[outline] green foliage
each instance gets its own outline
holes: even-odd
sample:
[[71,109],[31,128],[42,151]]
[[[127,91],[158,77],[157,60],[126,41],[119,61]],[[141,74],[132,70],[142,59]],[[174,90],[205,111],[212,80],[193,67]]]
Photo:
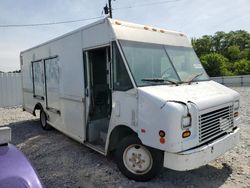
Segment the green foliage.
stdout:
[[248,75],[250,72],[250,61],[245,59],[241,59],[241,60],[235,62],[234,65],[234,70],[235,74],[240,75]]
[[200,59],[201,59],[201,62],[209,75],[213,77],[216,76],[232,75],[233,74],[229,72],[227,68],[228,59],[223,56],[223,55],[216,53],[209,53],[211,54],[202,55]]
[[245,48],[244,50],[240,52],[240,59],[246,59],[250,60],[250,48]]
[[250,33],[242,30],[236,31],[231,31],[227,33],[221,31],[217,32],[213,35],[205,35],[197,39],[193,37],[191,41],[195,51],[200,58],[206,70],[210,76],[220,76],[233,75],[246,74],[250,74],[249,64],[250,62]]
[[240,52],[240,47],[236,45],[232,45],[234,46],[229,46],[227,50],[227,56],[233,61],[234,61],[240,58],[240,56],[241,50]]
[[192,41],[193,46],[196,52],[199,57],[202,55],[206,54],[211,51],[212,47],[212,40],[211,36],[208,36],[206,35],[201,38],[199,39],[191,39]]

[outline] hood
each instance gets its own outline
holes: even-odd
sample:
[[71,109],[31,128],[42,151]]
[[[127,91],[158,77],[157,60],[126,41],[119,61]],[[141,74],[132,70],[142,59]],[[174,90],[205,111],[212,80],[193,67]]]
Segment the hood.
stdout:
[[153,86],[141,87],[138,89],[139,91],[147,94],[159,99],[164,103],[169,100],[179,101],[182,102],[187,103],[188,101],[193,103],[197,105],[198,109],[201,110],[222,104],[232,102],[239,99],[239,94],[235,91],[220,84],[216,82],[212,81],[204,81],[202,82],[197,82],[199,83],[193,82],[193,83],[189,85],[187,84],[183,84],[178,86],[172,85],[165,85]]

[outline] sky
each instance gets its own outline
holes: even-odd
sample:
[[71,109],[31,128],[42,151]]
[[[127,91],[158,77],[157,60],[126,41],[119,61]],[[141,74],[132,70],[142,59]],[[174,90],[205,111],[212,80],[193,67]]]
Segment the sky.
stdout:
[[[245,30],[250,32],[250,0],[159,0],[116,0],[112,1],[113,9],[113,17],[122,20],[142,24],[159,27],[166,29],[184,32],[190,37],[200,37],[203,35],[211,35],[218,31]],[[106,3],[106,0],[42,0],[0,0],[0,25],[56,22],[89,18],[104,16],[102,10]],[[43,26],[35,27],[0,27],[0,71],[12,71],[20,69],[19,60],[19,52],[76,29],[96,20],[90,20],[81,22],[58,25]]]

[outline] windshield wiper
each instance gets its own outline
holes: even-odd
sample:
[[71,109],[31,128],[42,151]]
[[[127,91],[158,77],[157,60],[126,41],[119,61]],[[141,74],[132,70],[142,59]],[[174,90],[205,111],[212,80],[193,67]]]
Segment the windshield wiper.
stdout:
[[176,85],[177,87],[178,85],[178,83],[174,82],[175,81],[160,78],[143,78],[145,79],[141,79],[141,81],[152,82],[161,83],[168,82]]
[[192,81],[195,81],[193,80],[200,76],[204,74],[203,73],[199,73],[199,74],[194,75],[194,77],[188,81],[185,81],[189,84],[191,84]]

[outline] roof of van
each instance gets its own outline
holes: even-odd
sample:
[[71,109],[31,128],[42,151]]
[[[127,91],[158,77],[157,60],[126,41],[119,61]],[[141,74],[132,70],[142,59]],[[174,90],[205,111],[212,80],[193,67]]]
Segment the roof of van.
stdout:
[[[167,38],[168,43],[170,40],[170,45],[186,46],[190,47],[191,45],[187,38],[185,34],[180,32],[163,29],[160,28],[143,25],[133,23],[105,17],[105,18],[99,20],[95,22],[88,24],[77,29],[60,36],[25,50],[21,52],[21,54],[44,45],[63,38],[65,37],[94,26],[103,23],[105,23],[105,21],[109,22],[111,27],[112,27],[116,36],[116,38],[120,39],[149,42],[153,43],[157,43],[157,41],[161,44],[164,37],[162,36],[173,36]],[[187,40],[178,40],[181,38],[185,38]]]
[[109,19],[109,23],[110,22],[115,33],[117,39],[129,40],[134,41],[150,43],[154,43],[166,45],[182,46],[187,47],[191,47],[190,41],[188,40],[187,36],[183,33],[154,27],[127,22],[113,19]]

